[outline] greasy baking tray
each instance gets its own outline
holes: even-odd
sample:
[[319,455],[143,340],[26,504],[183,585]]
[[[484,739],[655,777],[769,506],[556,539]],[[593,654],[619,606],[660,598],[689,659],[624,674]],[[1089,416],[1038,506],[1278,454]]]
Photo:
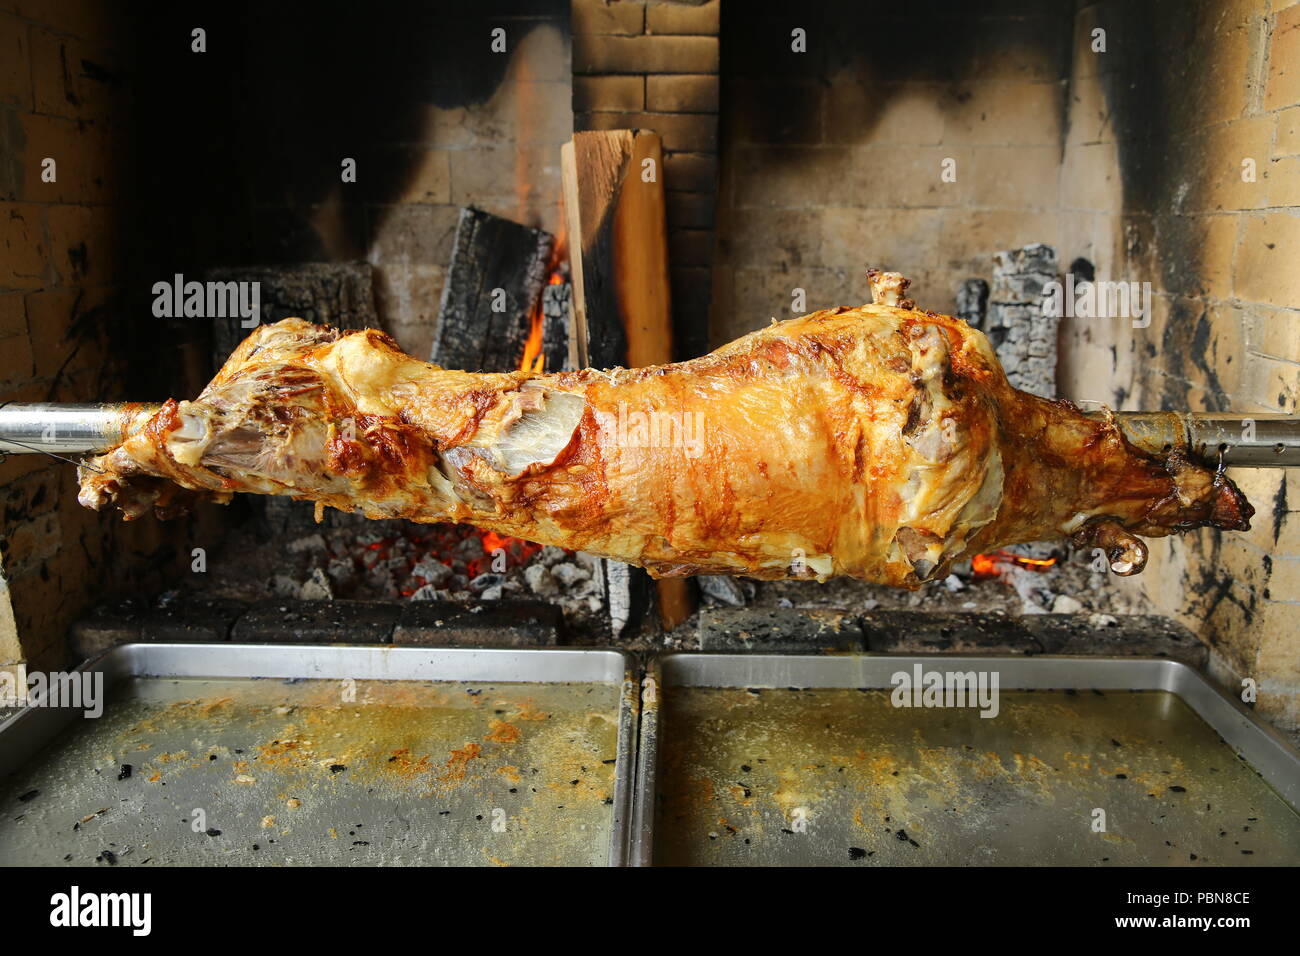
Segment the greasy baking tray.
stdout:
[[120,646],[82,669],[104,674],[107,704],[98,720],[71,710],[30,706],[0,723],[0,864],[80,865],[427,864],[622,864],[626,861],[637,700],[628,658],[619,651],[590,649],[490,650],[339,646],[149,644]]
[[[634,864],[1065,865],[1300,864],[1300,753],[1185,665],[1166,660],[1076,658],[846,657],[672,654],[654,661],[644,682],[632,854]],[[923,670],[998,674],[997,714],[983,719],[978,707],[893,707],[893,674]]]

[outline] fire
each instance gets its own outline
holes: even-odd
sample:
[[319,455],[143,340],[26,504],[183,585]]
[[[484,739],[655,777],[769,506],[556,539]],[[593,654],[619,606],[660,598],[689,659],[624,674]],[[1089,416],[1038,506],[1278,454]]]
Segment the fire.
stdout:
[[471,578],[478,574],[493,570],[493,561],[499,553],[506,558],[506,565],[523,565],[535,554],[541,550],[541,545],[523,539],[500,535],[495,532],[473,529],[470,533],[477,533],[482,541],[485,557],[468,562],[467,572]]
[[1000,565],[1014,565],[1029,570],[1041,573],[1050,570],[1057,562],[1057,558],[1035,559],[1025,557],[1003,550],[992,553],[975,554],[972,558],[972,570],[976,578],[984,579],[1001,576]]
[[[409,573],[422,556],[427,555],[450,567],[457,558],[458,545],[466,538],[476,537],[482,542],[483,556],[465,560],[465,575],[471,579],[483,573],[526,565],[534,555],[541,551],[541,545],[522,539],[481,530],[472,526],[441,524],[414,526],[401,535],[417,548],[406,550],[409,556],[404,574]],[[395,551],[397,537],[389,537],[361,546],[361,551],[375,553],[379,561],[389,561]],[[358,553],[350,556],[359,564],[369,568],[373,562],[364,561]],[[416,587],[407,587],[400,592],[403,597],[409,597],[416,591]],[[417,586],[428,582],[417,574],[411,578]]]
[[[544,316],[543,302],[544,296],[539,295],[529,316],[530,327],[519,366],[519,370],[535,374],[539,374],[545,371],[545,356],[543,352]],[[548,285],[563,284],[564,278],[559,269],[552,271],[548,280]]]

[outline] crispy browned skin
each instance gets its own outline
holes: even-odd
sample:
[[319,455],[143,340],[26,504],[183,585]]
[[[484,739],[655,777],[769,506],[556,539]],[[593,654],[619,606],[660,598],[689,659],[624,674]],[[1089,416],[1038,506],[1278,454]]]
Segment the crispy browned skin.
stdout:
[[1066,537],[1105,548],[1120,573],[1139,571],[1146,552],[1134,534],[1161,535],[1203,525],[1245,529],[1252,509],[1228,479],[1182,459],[1150,457],[1129,445],[1113,422],[1090,420],[1068,402],[1042,400],[1010,387],[982,334],[951,317],[882,304],[829,310],[775,324],[694,361],[652,368],[543,375],[466,373],[418,362],[378,330],[342,333],[292,318],[254,331],[195,402],[168,402],[145,429],[82,470],[80,501],[92,509],[115,503],[129,519],[154,509],[164,516],[182,506],[174,486],[226,501],[232,492],[283,494],[370,516],[458,522],[642,565],[658,576],[721,572],[767,578],[847,575],[906,588],[943,576],[960,556],[1020,542]]

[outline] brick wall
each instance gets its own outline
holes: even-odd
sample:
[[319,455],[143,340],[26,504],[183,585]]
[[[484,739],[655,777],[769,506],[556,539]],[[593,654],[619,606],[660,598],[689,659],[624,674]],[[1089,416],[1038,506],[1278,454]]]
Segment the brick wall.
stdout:
[[[1040,240],[1056,247],[1063,267],[1084,257],[1102,279],[1151,282],[1156,301],[1151,327],[1137,330],[1125,319],[1065,319],[1061,327],[1060,393],[1124,408],[1296,412],[1300,368],[1300,3],[1203,0],[1190,4],[1020,3],[914,14],[893,4],[863,3],[855,16],[834,4],[755,4],[723,22],[721,183],[711,331],[715,345],[791,313],[793,292],[805,290],[804,311],[870,300],[863,272],[868,264],[900,270],[915,280],[913,293],[922,307],[951,311],[962,279],[990,275],[993,252]],[[1260,710],[1283,727],[1300,726],[1300,529],[1300,480],[1277,469],[1233,472],[1260,512],[1250,533],[1198,533],[1153,541],[1150,565],[1138,578],[1108,580],[1194,628],[1211,647],[1215,673],[1227,684],[1251,676],[1261,685]],[[807,54],[791,51],[791,30],[806,30]],[[940,179],[942,161],[954,161],[955,182]],[[1105,30],[1106,52],[1091,50],[1096,29]],[[1257,178],[1243,182],[1243,160],[1253,160]],[[863,36],[888,37],[863,51]]]
[[[201,55],[190,51],[191,14],[164,6],[127,15],[95,0],[0,0],[0,400],[153,399],[194,394],[206,369],[202,337],[192,323],[161,329],[148,324],[149,290],[156,279],[221,267],[365,259],[373,265],[381,320],[413,354],[428,355],[459,208],[467,204],[558,233],[563,226],[559,150],[573,132],[568,2],[506,2],[444,22],[435,11],[382,13],[356,26],[329,19],[301,23],[293,11],[216,8],[200,12],[210,48]],[[67,624],[98,597],[115,592],[150,594],[186,583],[191,546],[216,547],[222,526],[238,516],[213,505],[189,521],[125,523],[78,506],[74,468],[34,454],[0,463],[0,663],[61,661]],[[377,56],[362,78],[339,81],[335,52],[358,47]],[[345,155],[358,159],[358,183],[339,182],[339,162]],[[41,159],[57,160],[57,181],[41,182]],[[494,27],[505,28],[505,53],[489,48]],[[188,362],[167,344],[174,339],[200,353]],[[186,374],[157,374],[160,364],[184,365]],[[157,352],[176,356],[175,363],[158,363]]]
[[[404,191],[385,204],[366,208],[372,224],[365,256],[375,268],[377,303],[381,319],[406,350],[419,357],[428,358],[460,207],[469,205],[558,235],[564,231],[559,149],[572,136],[571,68],[567,18],[557,15],[542,17],[501,17],[497,22],[507,31],[508,67],[494,93],[482,102],[447,108],[429,104],[417,135],[408,141],[381,144],[399,154],[400,163],[411,168]],[[330,232],[330,213],[326,210],[313,222],[323,235]]]
[[[995,250],[1057,240],[1057,194],[1070,23],[1063,2],[955,5],[918,14],[894,3],[838,4],[813,2],[801,4],[755,3],[725,11],[723,24],[722,175],[711,331],[715,346],[791,313],[795,289],[804,290],[807,310],[869,301],[868,266],[900,270],[914,280],[913,291],[922,306],[951,312],[957,285],[969,275],[988,275]],[[954,163],[955,182],[940,179],[945,159]],[[802,30],[806,52],[795,51],[795,30]]]
[[574,128],[578,130],[649,129],[661,134],[665,155],[663,180],[666,194],[676,353],[684,358],[706,352],[717,167],[719,29],[722,1],[712,0],[697,4],[635,0],[572,0]]
[[[1122,320],[1066,321],[1061,384],[1065,394],[1129,407],[1295,414],[1300,386],[1300,134],[1300,3],[1193,3],[1146,18],[1131,17],[1129,5],[1108,2],[1084,6],[1077,15],[1059,223],[1062,263],[1082,255],[1096,264],[1099,277],[1151,282],[1156,296],[1151,327],[1137,330]],[[1189,624],[1211,645],[1213,670],[1229,685],[1251,677],[1261,684],[1259,710],[1283,727],[1300,727],[1300,480],[1294,472],[1237,469],[1230,472],[1258,509],[1251,532],[1220,534],[1204,531],[1152,542],[1152,559],[1143,576],[1113,586],[1139,588],[1156,608]],[[1108,52],[1098,55],[1089,48],[1093,30],[1107,30]],[[1178,55],[1152,59],[1148,37]],[[1244,162],[1254,165],[1254,181],[1243,181]]]
[[[129,112],[124,105],[122,73],[130,59],[128,44],[115,32],[111,7],[91,0],[51,4],[11,0],[0,4],[0,401],[125,399],[131,396],[131,356],[113,332],[123,316],[120,233],[126,216]],[[187,553],[191,523],[164,535],[151,519],[124,527],[117,518],[88,511],[76,503],[75,468],[42,455],[14,455],[0,467],[0,667],[22,659],[42,668],[64,663],[63,636],[70,621],[98,595],[127,581],[158,580]],[[43,160],[54,159],[54,182],[42,181]]]

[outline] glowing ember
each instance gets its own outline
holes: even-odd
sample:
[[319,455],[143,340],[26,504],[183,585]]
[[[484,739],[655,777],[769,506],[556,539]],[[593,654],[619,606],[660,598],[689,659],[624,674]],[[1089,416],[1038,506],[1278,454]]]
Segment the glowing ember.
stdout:
[[[457,557],[458,546],[468,538],[477,538],[482,542],[483,555],[464,562],[465,574],[471,579],[487,572],[503,573],[510,568],[522,566],[541,550],[541,545],[521,539],[510,537],[464,525],[435,524],[414,527],[403,536],[416,548],[405,550],[410,556],[404,577],[409,574],[423,556],[428,555],[450,568]],[[356,561],[360,567],[369,567],[375,563],[387,561],[396,556],[398,537],[389,537],[362,546],[361,551],[375,553],[369,560],[357,554]],[[419,575],[410,574],[410,580],[418,586],[402,589],[401,596],[410,597],[420,585],[430,583]]]
[[1003,550],[992,553],[984,553],[973,555],[971,563],[975,578],[980,579],[994,578],[1001,575],[1001,565],[1014,565],[1029,570],[1041,573],[1050,570],[1057,562],[1057,558],[1035,559],[1025,557]]

